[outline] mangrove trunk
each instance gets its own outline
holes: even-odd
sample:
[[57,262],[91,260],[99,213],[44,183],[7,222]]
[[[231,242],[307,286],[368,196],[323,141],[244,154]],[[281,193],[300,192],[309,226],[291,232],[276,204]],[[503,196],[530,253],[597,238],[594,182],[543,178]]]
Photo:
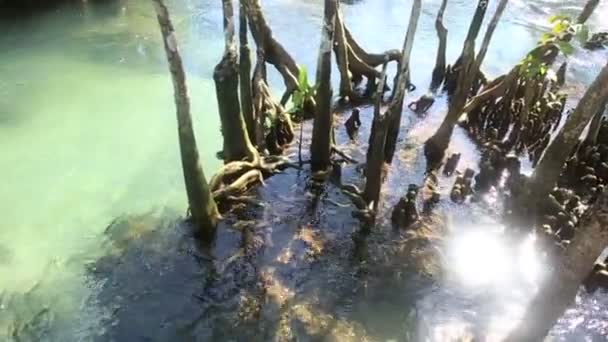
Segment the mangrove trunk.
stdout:
[[439,10],[436,18],[435,25],[439,42],[437,53],[435,66],[432,75],[432,79],[430,87],[431,92],[435,93],[442,83],[445,77],[446,67],[446,57],[447,39],[448,31],[443,23],[443,17],[445,10],[447,6],[447,0],[443,0],[441,6]]
[[553,256],[555,268],[530,304],[520,324],[505,341],[511,342],[531,342],[542,341],[568,307],[574,303],[576,295],[581,284],[592,272],[595,262],[602,252],[608,245],[608,191],[604,191],[593,206],[583,217],[580,222],[576,234],[563,254]]
[[239,62],[240,66],[239,71],[240,99],[242,113],[246,126],[250,141],[257,143],[256,134],[256,120],[254,116],[252,93],[251,70],[252,66],[250,49],[248,45],[248,36],[247,19],[244,2],[246,0],[239,0]]
[[213,236],[220,215],[201,166],[193,128],[185,74],[182,63],[173,26],[169,16],[167,8],[162,0],[153,0],[163,40],[164,49],[166,54],[173,82],[177,121],[181,160],[189,206],[189,210],[196,226],[198,235],[205,237]]
[[213,76],[215,85],[223,137],[223,158],[226,163],[233,161],[254,161],[256,158],[256,152],[249,138],[244,120],[241,111],[239,99],[239,67],[235,36],[235,29],[232,2],[229,0],[222,0],[224,20],[224,29],[226,42],[224,54],[219,64],[215,67]]
[[331,60],[336,11],[336,0],[325,0],[324,19],[321,37],[321,41],[318,59],[318,64],[316,78],[317,89],[316,100],[317,105],[314,119],[311,146],[311,167],[313,171],[323,171],[327,170],[330,164],[332,139],[331,140],[333,122],[332,107],[331,70]]
[[259,0],[245,0],[244,4],[248,16],[250,29],[253,37],[259,50],[263,50],[265,60],[276,68],[283,78],[286,89],[281,99],[281,105],[285,105],[295,90],[298,89],[298,78],[300,71],[294,59],[278,41],[273,37],[273,33],[264,16]]
[[487,7],[487,1],[480,0],[465,42],[460,60],[460,68],[456,75],[458,80],[456,86],[456,90],[450,101],[449,109],[447,114],[436,133],[425,143],[425,155],[427,159],[427,170],[435,169],[439,167],[442,161],[449,143],[455,125],[462,114],[474,83],[477,79],[480,72],[480,68],[485,56],[495,29],[509,0],[501,0],[495,13],[485,33],[481,49],[475,58],[475,41],[479,32]]
[[410,84],[410,58],[416,32],[418,20],[420,16],[422,0],[414,0],[412,7],[410,18],[400,61],[392,96],[391,101],[387,110],[389,119],[384,156],[386,163],[391,163],[395,153],[401,122],[404,99],[408,91]]
[[378,87],[377,87],[372,127],[372,131],[370,135],[367,154],[365,175],[366,181],[363,194],[363,198],[367,206],[367,210],[371,210],[371,217],[375,218],[379,203],[385,158],[384,154],[388,131],[391,113],[387,111],[384,113],[381,112],[382,99],[383,91],[386,80],[386,75],[387,63],[385,63],[383,69]]

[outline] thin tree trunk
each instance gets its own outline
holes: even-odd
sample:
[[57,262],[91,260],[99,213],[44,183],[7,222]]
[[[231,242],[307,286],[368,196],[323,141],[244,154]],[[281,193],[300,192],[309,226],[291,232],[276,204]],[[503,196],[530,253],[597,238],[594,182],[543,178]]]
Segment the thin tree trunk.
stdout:
[[281,105],[285,105],[294,91],[298,88],[298,78],[300,71],[295,61],[292,57],[278,41],[274,37],[271,29],[265,19],[259,0],[245,0],[245,7],[247,11],[251,32],[258,48],[264,52],[265,60],[274,66],[283,78],[286,89],[284,94],[281,99]]
[[333,118],[332,111],[331,64],[332,47],[333,43],[336,12],[336,7],[335,0],[325,0],[324,19],[321,38],[316,78],[317,90],[316,100],[317,106],[314,119],[311,146],[311,167],[313,171],[323,171],[327,170],[330,164],[332,138]]
[[433,71],[431,84],[430,89],[432,93],[435,93],[442,83],[445,77],[446,67],[446,57],[447,39],[448,31],[443,23],[443,17],[447,4],[448,0],[443,0],[440,8],[436,17],[435,26],[437,34],[439,40],[439,44],[437,52],[436,61],[435,67]]
[[451,100],[448,112],[436,133],[425,143],[425,153],[427,160],[427,169],[435,169],[439,167],[447,149],[455,125],[462,114],[472,87],[479,74],[481,65],[484,59],[492,37],[496,27],[508,3],[508,0],[501,0],[493,17],[485,33],[482,45],[477,57],[474,56],[475,50],[475,41],[480,29],[488,3],[484,0],[480,0],[465,43],[461,57],[461,68],[458,74],[458,80],[455,93]]
[[336,15],[334,44],[334,51],[335,51],[338,68],[340,72],[340,97],[344,98],[353,96],[353,88],[351,78],[349,63],[348,52],[349,46],[346,37],[345,27],[339,7],[339,2],[336,2]]
[[422,0],[414,0],[412,7],[410,18],[402,52],[399,68],[391,100],[388,110],[389,123],[386,141],[384,157],[386,162],[390,164],[394,156],[400,128],[404,99],[407,93],[410,82],[410,58],[416,32],[418,20],[420,16]]
[[495,30],[505,9],[508,4],[509,0],[500,0],[500,2],[485,32],[481,47],[475,59],[474,69],[472,71],[475,78],[481,69],[481,66],[484,60],[486,55],[492,38]]
[[170,71],[173,81],[177,120],[181,159],[190,212],[193,220],[197,227],[197,232],[200,236],[209,237],[213,235],[220,215],[201,166],[194,133],[190,109],[190,103],[187,90],[185,73],[183,67],[181,57],[178,51],[175,32],[166,7],[163,0],[153,0],[168,62]]
[[367,78],[367,84],[368,94],[371,94],[376,85],[376,79],[381,75],[375,68],[387,59],[390,61],[396,61],[400,59],[401,55],[399,50],[389,50],[379,54],[368,53],[357,43],[345,24],[338,1],[336,5],[336,20],[334,42],[334,51],[336,55],[337,66],[340,73],[340,97],[344,100],[363,97],[355,91],[355,85],[362,81],[364,76]]
[[383,169],[385,160],[384,154],[387,135],[390,119],[390,112],[381,113],[382,98],[384,86],[386,81],[386,76],[387,62],[385,62],[376,94],[376,100],[374,110],[374,115],[371,135],[370,133],[369,143],[366,161],[366,171],[365,169],[366,180],[363,196],[369,210],[371,205],[372,215],[374,218],[378,208],[381,189]]
[[582,11],[577,19],[577,23],[580,24],[584,24],[596,9],[600,2],[599,0],[588,0]]
[[595,262],[602,252],[608,245],[608,190],[604,192],[581,220],[575,236],[563,254],[553,257],[555,269],[544,282],[545,286],[541,288],[537,295],[530,304],[520,324],[505,341],[509,342],[531,342],[542,341],[568,307],[574,303],[576,295],[581,284],[592,272]]
[[215,82],[218,105],[224,140],[223,149],[225,162],[238,161],[254,161],[258,156],[249,138],[244,120],[240,110],[239,97],[239,69],[233,10],[232,4],[231,0],[222,0],[224,19],[224,28],[226,44],[224,54],[219,64],[215,67],[213,77]]
[[563,167],[572,150],[577,144],[582,133],[591,120],[598,112],[604,101],[608,95],[608,64],[603,67],[600,73],[589,87],[575,109],[566,122],[564,126],[547,149],[530,179],[530,183],[528,187],[529,193],[526,197],[522,199],[521,208],[525,208],[535,211],[538,206],[545,200],[556,184],[562,172]]
[[256,121],[254,116],[252,94],[251,70],[252,66],[250,49],[248,45],[248,38],[247,17],[244,5],[244,0],[239,0],[239,60],[240,64],[239,73],[240,97],[242,114],[246,124],[248,135],[251,142],[256,142]]

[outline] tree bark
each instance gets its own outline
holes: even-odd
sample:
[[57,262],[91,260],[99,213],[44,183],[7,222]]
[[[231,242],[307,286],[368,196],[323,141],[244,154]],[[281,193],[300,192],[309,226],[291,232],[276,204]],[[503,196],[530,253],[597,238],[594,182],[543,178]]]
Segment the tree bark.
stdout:
[[432,79],[430,87],[431,92],[435,93],[442,83],[445,77],[446,67],[446,59],[447,39],[448,31],[443,23],[443,17],[447,4],[448,0],[443,0],[441,6],[439,10],[436,18],[435,25],[439,42],[436,59],[436,63],[432,75]]
[[588,0],[582,11],[579,15],[577,19],[577,23],[580,24],[584,24],[592,14],[595,10],[599,4],[600,0]]
[[298,78],[300,71],[295,61],[292,57],[278,41],[274,37],[271,29],[265,19],[259,0],[245,0],[245,6],[248,16],[250,29],[257,46],[264,52],[265,60],[274,66],[283,78],[286,89],[281,99],[281,105],[285,105],[293,93],[298,87]]
[[480,0],[465,42],[460,60],[461,60],[460,69],[458,73],[458,80],[455,93],[450,102],[448,113],[437,131],[425,144],[425,153],[427,160],[427,170],[435,169],[439,167],[442,161],[449,143],[455,125],[462,114],[472,87],[479,74],[480,68],[486,53],[495,29],[509,0],[501,0],[495,13],[485,33],[481,49],[476,57],[474,56],[475,52],[475,41],[479,32],[488,5],[486,0]]
[[[255,137],[259,150],[267,149],[272,154],[279,154],[283,152],[284,146],[292,141],[295,136],[291,119],[290,114],[285,111],[284,107],[273,98],[270,88],[267,83],[266,74],[266,67],[262,51],[258,51],[258,56],[252,82],[253,104],[254,116],[256,120],[256,128]],[[267,121],[272,122],[271,127],[265,127]]]
[[213,77],[215,82],[221,125],[222,125],[224,161],[227,163],[233,161],[254,161],[258,156],[249,138],[244,120],[240,110],[239,95],[239,67],[237,53],[233,9],[231,0],[222,0],[223,5],[224,25],[224,29],[226,42],[224,54],[219,64],[215,67]]
[[592,119],[589,128],[585,141],[585,145],[592,146],[596,144],[598,136],[604,116],[604,113],[606,110],[608,102],[608,99],[604,99],[604,101],[600,107],[600,108],[596,114]]
[[374,115],[367,154],[365,176],[366,174],[366,180],[363,197],[368,207],[372,212],[372,217],[375,217],[378,208],[381,189],[383,169],[385,161],[384,153],[390,119],[390,112],[381,113],[382,97],[386,80],[386,74],[387,64],[385,62],[376,94],[376,100],[374,110]]
[[364,76],[367,78],[367,84],[368,94],[372,94],[375,87],[376,79],[380,76],[380,72],[374,68],[384,63],[385,59],[392,61],[398,61],[401,53],[397,50],[389,50],[379,54],[369,53],[362,48],[356,41],[344,22],[340,9],[339,2],[336,5],[336,20],[334,42],[334,51],[336,55],[337,66],[340,73],[340,98],[345,99],[360,98],[365,97],[355,91],[355,85],[361,82]]
[[336,17],[336,0],[325,0],[324,19],[321,37],[316,78],[317,89],[316,100],[317,106],[314,119],[311,146],[311,167],[313,171],[326,171],[330,165],[332,138],[331,140],[333,126],[331,76],[331,59]]
[[410,82],[410,68],[409,64],[418,22],[421,10],[421,0],[414,0],[412,7],[410,18],[398,70],[391,100],[388,110],[388,114],[389,121],[384,156],[386,162],[390,164],[394,156],[400,128],[404,99],[407,93]]
[[495,13],[491,20],[485,33],[480,50],[477,55],[475,59],[474,69],[473,69],[471,74],[476,77],[480,70],[481,70],[481,66],[486,55],[492,38],[495,30],[509,1],[510,0],[501,0],[499,3]]
[[340,97],[344,98],[353,96],[353,87],[351,77],[348,51],[349,47],[346,36],[345,27],[339,7],[339,2],[336,2],[336,8],[335,12],[336,14],[334,44],[333,44],[340,76]]
[[510,342],[531,342],[542,341],[567,308],[574,303],[576,295],[581,284],[591,274],[596,260],[608,245],[608,191],[604,191],[590,210],[584,215],[579,224],[576,235],[562,255],[553,256],[553,263],[555,268],[548,278],[544,281],[544,285],[530,304],[520,324],[505,341]]
[[246,124],[249,139],[257,145],[256,134],[256,121],[254,115],[252,95],[251,69],[252,65],[251,58],[251,52],[248,43],[248,38],[247,17],[244,5],[244,0],[239,0],[239,65],[240,63],[239,74],[240,96],[242,114]]
[[519,205],[527,210],[531,210],[536,211],[537,207],[545,200],[556,184],[562,172],[563,167],[572,150],[577,144],[581,135],[585,128],[589,123],[593,116],[597,114],[605,99],[608,95],[608,64],[603,67],[600,73],[589,87],[575,109],[566,122],[561,130],[550,145],[531,176],[530,183],[528,187],[529,193],[524,197]]
[[190,103],[186,83],[186,78],[182,63],[181,57],[178,51],[176,38],[172,22],[169,17],[167,8],[162,0],[153,0],[168,62],[173,82],[181,160],[190,212],[197,229],[197,235],[208,238],[214,234],[220,215],[201,166],[194,133],[190,109]]

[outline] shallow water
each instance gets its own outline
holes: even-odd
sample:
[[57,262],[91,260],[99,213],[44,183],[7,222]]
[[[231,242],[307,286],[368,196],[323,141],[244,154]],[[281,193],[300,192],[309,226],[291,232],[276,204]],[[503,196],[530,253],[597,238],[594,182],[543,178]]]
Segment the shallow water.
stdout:
[[[97,323],[112,316],[112,309],[96,300],[108,284],[90,277],[87,265],[116,250],[106,242],[103,233],[109,223],[118,216],[147,214],[160,221],[180,216],[186,206],[179,161],[171,85],[151,4],[145,1],[125,0],[96,5],[67,6],[23,19],[2,18],[0,44],[0,171],[3,183],[0,192],[0,340],[16,321],[27,321],[38,314],[39,335],[28,336],[32,340],[44,339],[54,341],[89,340],[107,328]],[[444,288],[426,289],[423,296],[407,293],[408,309],[403,309],[399,319],[415,307],[430,340],[450,340],[469,330],[474,317],[489,316],[485,326],[475,328],[501,336],[513,325],[538,282],[542,267],[528,248],[525,253],[513,252],[503,240],[490,210],[445,205],[442,209],[449,215],[452,234],[445,247],[447,277]],[[222,144],[211,73],[221,54],[222,39],[219,1],[170,1],[188,79],[198,142],[205,169],[210,175],[220,163],[213,157]],[[563,11],[577,13],[582,1],[512,1],[498,27],[483,69],[490,75],[498,75],[520,60],[539,37],[549,14]],[[269,0],[262,3],[275,34],[298,61],[314,73],[323,1]],[[411,1],[388,0],[377,3],[358,1],[342,7],[349,27],[364,46],[373,51],[401,47]],[[445,110],[439,103],[429,117],[421,122],[406,115],[402,155],[397,165],[398,175],[391,175],[388,182],[395,189],[422,181],[424,165],[417,146],[430,134]],[[433,23],[440,0],[425,1],[412,58],[412,79],[422,93],[429,82],[437,43]],[[606,297],[597,296],[581,301],[556,330],[565,335],[574,330],[578,339],[589,332],[606,334]],[[470,1],[450,0],[444,21],[449,30],[448,62],[457,58],[474,4]],[[359,316],[379,316],[378,320],[367,318],[366,330],[377,339],[398,338],[399,323],[389,317],[395,305],[377,306],[369,313],[360,301]],[[600,52],[576,58],[568,74],[572,85],[589,83],[605,56]],[[461,165],[476,165],[476,148],[458,131],[451,148],[468,152]],[[378,300],[399,302],[400,294],[389,291]],[[278,94],[282,88],[277,74],[271,73],[271,83]],[[597,13],[590,22],[595,28],[606,24]],[[395,202],[396,194],[387,194],[386,207]],[[523,269],[512,261],[521,258],[527,267]],[[608,5],[603,4],[598,13],[608,13]],[[288,241],[273,241],[277,249]],[[446,192],[451,181],[441,184]]]

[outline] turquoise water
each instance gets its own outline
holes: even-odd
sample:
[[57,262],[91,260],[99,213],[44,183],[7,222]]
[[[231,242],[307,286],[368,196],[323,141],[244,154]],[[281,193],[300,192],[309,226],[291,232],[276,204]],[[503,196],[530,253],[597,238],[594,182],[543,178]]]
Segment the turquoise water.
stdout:
[[[25,318],[39,313],[41,307],[48,306],[62,329],[48,327],[50,340],[88,339],[95,323],[104,312],[88,304],[87,300],[96,289],[86,281],[84,265],[107,253],[103,237],[104,230],[115,217],[126,214],[181,215],[186,207],[178,150],[172,89],[151,4],[146,1],[125,0],[96,5],[71,5],[19,19],[3,18],[0,26],[0,151],[0,339],[16,317]],[[221,55],[222,42],[220,1],[175,0],[169,2],[185,63],[199,148],[205,170],[210,175],[219,165],[214,154],[222,144],[211,72]],[[496,33],[483,69],[491,76],[509,70],[537,40],[549,14],[563,11],[576,13],[582,1],[512,1]],[[268,0],[263,5],[276,36],[301,64],[305,64],[312,74],[315,68],[322,1]],[[342,6],[347,22],[355,35],[368,50],[377,51],[401,46],[411,1],[388,0],[379,2],[364,1]],[[422,89],[426,88],[434,62],[436,39],[433,24],[440,0],[425,1],[412,59],[412,80]],[[473,7],[472,1],[449,1],[445,22],[449,30],[448,61],[453,61],[459,53]],[[603,57],[596,54],[574,62],[570,77],[585,84],[593,75]],[[467,270],[474,258],[457,251],[461,267]],[[275,93],[281,93],[281,82],[275,72],[270,74]],[[591,23],[595,28],[605,24],[596,13]],[[468,249],[467,242],[456,242],[455,249]],[[9,295],[27,295],[9,303]],[[598,12],[608,13],[608,5],[603,4]]]

